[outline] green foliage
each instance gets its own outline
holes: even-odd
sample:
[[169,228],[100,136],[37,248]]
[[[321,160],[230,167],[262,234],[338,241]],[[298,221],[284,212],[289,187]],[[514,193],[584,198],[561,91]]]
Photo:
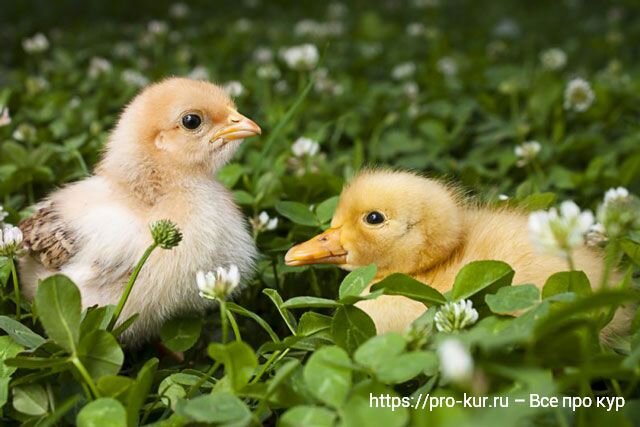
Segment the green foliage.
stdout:
[[534,285],[521,285],[517,286],[500,288],[495,294],[489,294],[485,296],[485,300],[489,308],[493,313],[500,314],[508,314],[518,312],[516,311],[527,309],[539,302],[540,298],[540,290]]
[[[184,19],[168,14],[170,3],[147,0],[126,7],[113,2],[86,4],[65,0],[47,8],[35,1],[5,2],[1,13],[0,110],[8,106],[12,122],[0,127],[0,201],[12,225],[31,214],[31,207],[53,189],[91,174],[120,111],[140,88],[127,75],[133,69],[150,80],[205,71],[215,82],[241,81],[245,91],[234,98],[240,112],[260,123],[264,136],[247,140],[218,176],[253,223],[263,211],[280,221],[274,229],[254,229],[254,237],[262,255],[250,284],[224,305],[223,316],[236,331],[223,343],[219,313],[171,318],[161,329],[162,350],[152,343],[123,349],[117,338],[136,317],[113,329],[115,306],[81,308],[81,293],[70,279],[59,274],[41,281],[32,305],[22,297],[18,317],[10,261],[0,256],[0,426],[119,426],[256,425],[303,426],[428,425],[441,426],[528,425],[602,426],[635,425],[640,419],[640,343],[637,280],[640,263],[640,234],[636,231],[608,242],[606,259],[621,265],[610,288],[603,289],[580,271],[560,271],[542,283],[522,284],[509,264],[493,260],[475,261],[460,269],[449,291],[440,291],[407,275],[393,274],[381,279],[374,264],[344,274],[333,266],[289,267],[283,263],[283,251],[329,227],[342,187],[359,169],[372,165],[409,168],[454,179],[484,204],[527,212],[548,208],[568,198],[594,211],[607,188],[623,186],[640,193],[640,70],[635,47],[640,39],[639,6],[630,0],[603,4],[576,1],[539,4],[470,1],[350,2],[326,5],[322,2],[188,2],[191,11]],[[422,303],[427,311],[406,331],[381,333],[361,307],[383,296],[393,308],[398,295]],[[466,384],[447,381],[438,351],[446,338],[459,339],[473,358],[474,374]],[[624,409],[515,406],[513,400],[533,393],[548,397],[625,398]],[[443,304],[471,299],[480,319],[455,333],[439,332],[433,320]],[[511,407],[446,407],[413,409],[426,394],[439,399],[470,396],[511,399]],[[316,44],[322,57],[313,71],[291,70],[278,52],[283,48],[304,43]],[[583,113],[564,108],[564,94],[568,81],[579,75],[591,83],[596,101]],[[567,54],[567,65],[555,70],[544,67],[539,54],[555,45]],[[46,34],[51,47],[40,53],[26,53],[21,42],[38,31]],[[540,154],[522,165],[513,148],[531,139],[541,143]],[[319,142],[318,154],[298,156],[291,151],[295,139],[305,136]],[[409,406],[372,408],[371,397],[408,398]],[[179,240],[176,230],[156,230],[157,241],[167,247]],[[611,318],[631,327],[622,337],[605,335]],[[392,76],[395,66],[412,62],[416,70],[405,77]],[[266,46],[275,57],[261,64],[254,52]],[[305,30],[309,16],[331,31]],[[109,69],[96,72],[95,58],[107,58]],[[265,66],[274,68],[278,77],[265,79]]]
[[64,276],[56,275],[46,279],[39,285],[36,300],[36,305],[39,317],[46,332],[51,339],[70,353],[75,353],[78,345],[80,327],[81,311],[80,293],[74,283]]
[[192,347],[197,341],[201,333],[202,327],[202,323],[201,319],[192,317],[179,317],[170,320],[162,326],[160,333],[161,340],[170,349],[177,352],[181,351],[185,351]]
[[78,427],[127,427],[125,407],[118,401],[111,398],[100,398],[88,404],[79,412],[76,420]]
[[438,305],[446,302],[446,298],[436,290],[406,275],[396,273],[389,276],[372,286],[371,291],[381,291],[387,295],[398,295],[407,297],[424,303],[428,305],[434,304]]

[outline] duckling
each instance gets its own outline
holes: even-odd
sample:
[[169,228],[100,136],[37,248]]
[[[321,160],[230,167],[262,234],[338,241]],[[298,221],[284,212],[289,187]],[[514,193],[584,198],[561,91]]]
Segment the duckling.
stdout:
[[78,285],[84,306],[117,304],[133,266],[152,242],[148,224],[161,218],[176,222],[184,235],[181,244],[170,251],[156,250],[145,265],[122,313],[122,321],[137,313],[139,317],[121,338],[126,344],[139,344],[154,337],[166,319],[184,312],[201,312],[210,303],[198,296],[195,280],[197,270],[214,270],[219,266],[237,265],[244,277],[251,273],[257,252],[245,220],[228,190],[214,179],[215,172],[228,161],[244,139],[261,133],[258,125],[238,112],[234,103],[222,88],[208,82],[181,78],[169,78],[146,88],[125,108],[107,142],[104,154],[93,175],[55,191],[35,207],[35,213],[20,224],[29,256],[22,259],[20,269],[24,295],[34,298],[40,279],[55,273],[65,274]]
[[[383,170],[367,170],[357,176],[343,190],[329,229],[317,236],[290,249],[285,256],[285,263],[290,266],[313,264],[334,264],[346,270],[351,270],[374,263],[378,268],[374,283],[393,273],[403,273],[431,286],[442,293],[450,290],[460,269],[470,262],[480,260],[502,260],[515,269],[514,284],[534,284],[541,288],[550,275],[568,268],[567,261],[563,257],[538,253],[529,239],[527,214],[513,209],[493,209],[468,202],[458,187],[408,172]],[[361,301],[357,305],[373,319],[378,333],[403,330],[425,311],[424,304],[399,296],[382,296],[372,300]],[[598,283],[604,268],[602,255],[583,245],[572,253],[576,269],[583,270],[592,283]]]

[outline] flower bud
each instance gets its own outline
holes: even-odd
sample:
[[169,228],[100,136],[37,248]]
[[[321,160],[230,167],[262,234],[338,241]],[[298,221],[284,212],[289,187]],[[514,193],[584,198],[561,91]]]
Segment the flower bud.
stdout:
[[150,226],[152,236],[155,243],[163,249],[170,249],[179,245],[182,239],[182,234],[175,223],[166,219],[153,222]]

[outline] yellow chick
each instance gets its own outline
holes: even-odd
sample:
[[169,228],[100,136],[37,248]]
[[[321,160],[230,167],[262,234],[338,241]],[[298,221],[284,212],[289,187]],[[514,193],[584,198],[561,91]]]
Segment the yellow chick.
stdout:
[[[527,214],[515,210],[487,208],[468,202],[458,188],[411,173],[382,170],[369,170],[358,175],[343,191],[329,229],[317,236],[290,249],[285,257],[286,265],[293,266],[312,264],[335,264],[347,271],[374,263],[379,267],[374,283],[393,273],[399,272],[412,276],[442,292],[450,291],[459,270],[470,262],[480,260],[500,260],[510,264],[515,271],[514,284],[532,283],[541,288],[552,273],[568,270],[567,260],[562,257],[538,253],[529,239]],[[379,333],[403,330],[426,310],[422,303],[398,296],[383,296],[372,300],[358,302],[358,306],[372,318]],[[592,283],[598,283],[603,270],[603,259],[601,255],[584,246],[576,249],[573,254],[576,269],[583,270]]]
[[20,269],[25,296],[33,299],[40,279],[55,273],[65,274],[79,286],[83,307],[117,303],[134,265],[152,242],[148,224],[159,219],[169,219],[177,223],[183,234],[183,241],[173,250],[156,250],[143,268],[122,314],[123,321],[137,312],[140,316],[122,338],[126,343],[137,343],[154,336],[165,320],[180,313],[202,311],[209,303],[198,295],[195,278],[198,270],[214,270],[218,267],[236,264],[244,276],[252,272],[256,249],[243,217],[232,196],[214,177],[215,172],[230,159],[244,138],[262,133],[258,125],[237,111],[235,105],[223,89],[210,83],[182,78],[170,78],[146,88],[125,108],[106,145],[104,154],[93,175],[56,191],[36,207],[35,214],[20,224],[30,256],[23,259]]

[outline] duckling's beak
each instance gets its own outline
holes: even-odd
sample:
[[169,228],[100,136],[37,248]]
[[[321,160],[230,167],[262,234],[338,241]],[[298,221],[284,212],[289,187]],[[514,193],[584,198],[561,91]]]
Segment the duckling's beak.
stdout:
[[312,264],[336,264],[340,265],[346,263],[347,252],[342,245],[340,241],[340,228],[331,228],[320,234],[305,242],[292,247],[285,256],[285,263],[289,266],[298,266]]

